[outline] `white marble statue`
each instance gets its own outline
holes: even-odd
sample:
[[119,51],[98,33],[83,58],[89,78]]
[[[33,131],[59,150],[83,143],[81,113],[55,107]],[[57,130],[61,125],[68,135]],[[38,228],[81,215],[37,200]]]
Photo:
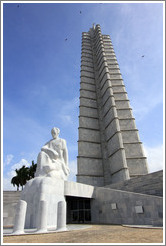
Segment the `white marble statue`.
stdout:
[[42,147],[37,159],[37,168],[35,177],[42,176],[59,178],[65,180],[67,180],[67,176],[69,175],[68,160],[68,153],[66,143],[67,142],[63,139],[59,138],[59,135],[60,131],[58,128],[54,127],[51,131],[52,136],[53,138]]
[[36,232],[45,232],[48,230],[66,230],[66,203],[64,193],[64,182],[66,181],[69,174],[68,159],[68,153],[66,143],[64,139],[59,138],[60,129],[54,127],[51,131],[53,139],[48,142],[42,147],[37,159],[37,168],[36,173],[34,178],[28,181],[23,190],[21,194],[21,198],[18,204],[17,209],[14,225],[13,234],[20,234],[24,233],[24,228],[36,228]]

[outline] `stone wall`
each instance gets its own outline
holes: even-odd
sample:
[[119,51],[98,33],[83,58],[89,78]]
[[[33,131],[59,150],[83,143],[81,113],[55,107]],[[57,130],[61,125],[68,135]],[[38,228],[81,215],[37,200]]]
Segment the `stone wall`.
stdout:
[[20,193],[22,192],[16,191],[4,191],[3,194],[3,226],[13,226],[15,213],[16,211],[16,206],[19,200],[20,196]]
[[132,111],[124,84],[111,40],[109,35],[102,35],[100,25],[96,25],[87,32],[82,33],[81,73],[80,80],[80,101],[79,124],[78,157],[77,161],[78,167],[77,182],[100,187],[130,179],[130,177],[134,177],[138,175],[144,175],[148,173],[147,162],[136,126]]
[[105,187],[108,187],[114,189],[128,191],[139,193],[148,194],[150,195],[161,196],[162,198],[163,194],[163,170],[159,171],[142,176],[138,177],[135,177],[129,180],[123,181],[125,182],[121,182],[114,184],[112,184]]
[[92,223],[97,224],[116,224],[137,225],[143,225],[162,226],[163,220],[163,201],[162,197],[160,197],[136,193],[110,189],[109,188],[97,187],[94,194],[95,199],[92,199],[91,204],[91,209]]
[[[142,194],[126,191],[118,190],[106,187],[96,187],[89,185],[82,184],[74,182],[67,182],[66,180],[65,185],[64,195],[70,197],[82,197],[91,199],[91,215],[93,224],[117,224],[140,225],[145,225],[162,226],[163,216],[163,201],[162,197],[144,194]],[[10,191],[4,191],[4,202],[3,207],[4,211],[3,216],[4,222],[4,226],[12,226],[14,221],[16,205],[18,201],[20,196],[20,192]],[[151,174],[147,175],[146,179],[149,180],[149,186],[158,182],[157,179],[162,180],[162,171]],[[142,187],[146,187],[145,180],[142,184]],[[140,182],[136,182],[137,186],[141,183],[141,179]],[[157,184],[156,185],[156,193],[157,191]]]

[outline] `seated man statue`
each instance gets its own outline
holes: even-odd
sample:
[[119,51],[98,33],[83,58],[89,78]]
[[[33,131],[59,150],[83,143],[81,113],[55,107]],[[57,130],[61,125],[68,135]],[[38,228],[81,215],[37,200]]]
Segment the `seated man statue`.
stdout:
[[66,203],[64,193],[64,182],[66,181],[69,174],[68,159],[68,153],[66,143],[64,139],[59,138],[60,129],[54,127],[51,131],[53,139],[52,139],[42,147],[37,159],[37,169],[35,174],[35,178],[28,181],[23,190],[21,194],[21,197],[16,214],[13,233],[20,234],[18,233],[23,233],[25,224],[25,228],[37,228],[37,231],[47,231],[48,228],[53,228],[58,230],[66,228]]
[[67,180],[67,176],[69,175],[68,160],[68,153],[66,143],[67,142],[63,139],[59,138],[59,135],[60,131],[58,128],[54,127],[51,131],[52,136],[53,138],[42,147],[37,159],[37,168],[36,172],[35,177],[43,176],[48,177],[52,177],[59,178],[65,180]]

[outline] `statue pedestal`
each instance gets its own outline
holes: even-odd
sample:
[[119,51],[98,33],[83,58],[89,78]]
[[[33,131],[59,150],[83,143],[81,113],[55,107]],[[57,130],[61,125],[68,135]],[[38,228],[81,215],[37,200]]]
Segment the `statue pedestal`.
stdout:
[[23,234],[24,232],[24,227],[26,212],[27,207],[27,203],[25,201],[21,200],[20,200],[17,205],[16,213],[15,218],[13,232],[15,234]]
[[37,167],[35,177],[27,182],[23,191],[22,192],[20,202],[18,203],[16,216],[15,220],[13,233],[23,233],[24,229],[37,229],[37,232],[46,232],[48,229],[53,230],[66,230],[66,203],[64,193],[64,180],[67,180],[67,176],[69,175],[68,160],[68,153],[66,143],[64,139],[59,138],[59,134],[60,130],[58,128],[54,127],[51,132],[53,138],[42,147],[37,159]]
[[[66,203],[64,195],[64,180],[48,177],[36,177],[28,182],[22,192],[21,196],[21,200],[26,201],[27,205],[25,220],[25,228],[28,229],[37,228],[37,232],[45,232],[49,229],[54,230],[65,230],[66,226]],[[18,210],[18,216],[23,212]],[[20,221],[21,225],[24,224],[24,221]]]

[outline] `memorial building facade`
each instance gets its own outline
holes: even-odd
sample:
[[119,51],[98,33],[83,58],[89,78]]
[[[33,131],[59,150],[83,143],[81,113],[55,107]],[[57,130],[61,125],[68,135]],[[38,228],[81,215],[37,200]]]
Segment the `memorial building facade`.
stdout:
[[102,35],[100,25],[93,26],[88,32],[83,32],[82,39],[81,73],[80,90],[79,136],[78,143],[78,161],[77,182],[73,182],[66,180],[69,174],[67,145],[64,139],[59,138],[60,128],[54,127],[51,132],[53,138],[42,147],[37,160],[37,171],[34,179],[29,180],[22,192],[4,191],[3,208],[3,226],[14,226],[13,232],[19,234],[24,233],[24,229],[33,229],[34,233],[39,232],[46,232],[50,230],[66,230],[66,224],[76,223],[141,225],[163,226],[163,174],[162,170],[154,173],[148,173],[147,159],[144,154],[130,104],[120,71],[111,40],[108,35]]
[[131,178],[147,174],[148,172],[147,160],[144,154],[143,149],[136,126],[135,121],[122,77],[110,37],[109,35],[102,35],[100,25],[94,25],[88,32],[82,32],[82,39],[81,73],[80,88],[80,104],[79,127],[78,154],[78,165],[77,182],[97,186],[103,186],[130,179]]

